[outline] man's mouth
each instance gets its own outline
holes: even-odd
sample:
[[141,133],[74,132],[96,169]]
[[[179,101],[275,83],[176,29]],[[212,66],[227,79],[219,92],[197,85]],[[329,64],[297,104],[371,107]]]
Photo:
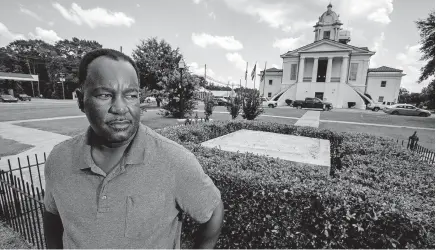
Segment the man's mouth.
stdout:
[[122,130],[128,128],[130,126],[131,122],[130,120],[114,120],[107,123],[110,127],[111,127],[117,130]]

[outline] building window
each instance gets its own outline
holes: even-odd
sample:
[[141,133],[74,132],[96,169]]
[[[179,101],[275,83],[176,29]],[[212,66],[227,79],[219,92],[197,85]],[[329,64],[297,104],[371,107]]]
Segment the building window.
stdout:
[[386,87],[386,81],[381,81],[381,87]]
[[357,79],[358,65],[358,63],[351,63],[351,67],[350,72],[349,80],[354,81],[358,80]]
[[271,97],[272,96],[272,92],[268,92],[268,97]]
[[291,75],[290,80],[296,80],[297,74],[297,64],[291,64]]
[[383,102],[384,98],[384,96],[379,96],[378,102]]
[[269,85],[272,85],[273,81],[274,80],[269,80]]
[[330,39],[330,31],[324,31],[323,36],[324,39]]

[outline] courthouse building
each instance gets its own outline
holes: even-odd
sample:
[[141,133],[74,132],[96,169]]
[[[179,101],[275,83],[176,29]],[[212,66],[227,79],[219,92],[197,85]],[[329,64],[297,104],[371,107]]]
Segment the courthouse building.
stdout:
[[398,98],[401,80],[404,75],[401,70],[385,66],[374,68],[369,68],[370,59],[376,52],[371,51],[366,47],[357,47],[350,44],[351,39],[350,32],[342,29],[342,24],[337,14],[332,9],[332,5],[328,4],[326,11],[319,17],[319,21],[314,25],[314,42],[288,52],[280,56],[283,60],[282,69],[271,68],[266,70],[265,79],[259,85],[260,94],[278,100],[278,105],[286,105],[285,99],[303,100],[307,97],[317,97],[332,103],[335,108],[347,108],[349,103],[355,104],[356,108],[364,109],[367,103],[396,103]]

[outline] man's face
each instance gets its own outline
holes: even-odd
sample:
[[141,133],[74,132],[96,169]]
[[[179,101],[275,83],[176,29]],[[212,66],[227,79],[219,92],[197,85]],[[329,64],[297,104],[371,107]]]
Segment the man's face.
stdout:
[[84,100],[84,111],[94,132],[109,143],[121,143],[128,142],[131,137],[135,134],[139,126],[140,117],[139,86],[138,79],[134,68],[129,62],[121,60],[117,61],[104,56],[94,59],[88,66],[88,74],[83,88]]

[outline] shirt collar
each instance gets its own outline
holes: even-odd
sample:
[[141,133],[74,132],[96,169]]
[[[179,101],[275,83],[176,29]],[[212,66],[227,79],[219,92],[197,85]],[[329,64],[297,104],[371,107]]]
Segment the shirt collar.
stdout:
[[[138,129],[134,137],[130,143],[126,150],[125,157],[125,164],[140,164],[144,162],[145,158],[145,152],[148,132],[148,128],[144,125],[140,124]],[[93,129],[89,126],[86,132],[83,136],[82,141],[82,150],[83,148],[82,154],[85,164],[79,164],[80,169],[86,169],[91,168],[91,166],[95,165],[91,155],[91,150],[90,137]]]

